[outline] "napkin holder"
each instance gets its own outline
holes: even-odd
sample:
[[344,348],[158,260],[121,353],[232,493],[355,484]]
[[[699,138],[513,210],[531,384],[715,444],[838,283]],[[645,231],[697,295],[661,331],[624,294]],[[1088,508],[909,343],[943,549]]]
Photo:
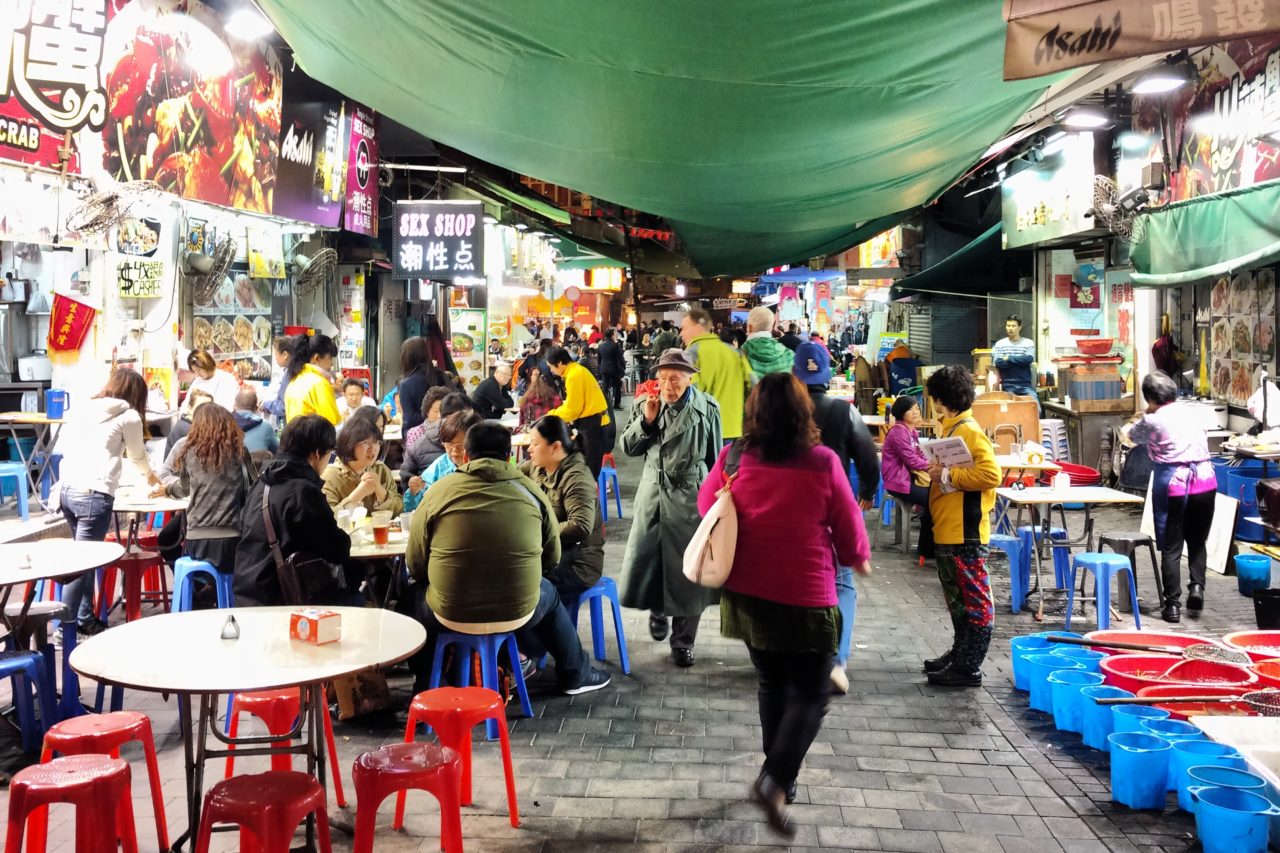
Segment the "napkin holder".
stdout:
[[321,645],[341,640],[341,614],[331,610],[315,608],[307,608],[294,611],[290,616],[290,639],[317,645]]

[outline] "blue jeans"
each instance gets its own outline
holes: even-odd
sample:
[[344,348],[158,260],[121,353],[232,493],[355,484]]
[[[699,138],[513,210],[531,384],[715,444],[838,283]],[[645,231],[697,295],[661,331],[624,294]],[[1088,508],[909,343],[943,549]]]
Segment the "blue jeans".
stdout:
[[857,591],[854,585],[852,567],[838,565],[835,580],[839,609],[841,617],[841,628],[837,656],[838,665],[844,666],[848,661],[856,612],[857,598]]
[[[64,488],[61,494],[61,507],[64,517],[71,529],[73,539],[79,541],[103,541],[110,528],[114,497],[105,493]],[[95,573],[90,570],[63,584],[62,601],[76,617],[78,624],[85,625],[93,620],[93,593]]]

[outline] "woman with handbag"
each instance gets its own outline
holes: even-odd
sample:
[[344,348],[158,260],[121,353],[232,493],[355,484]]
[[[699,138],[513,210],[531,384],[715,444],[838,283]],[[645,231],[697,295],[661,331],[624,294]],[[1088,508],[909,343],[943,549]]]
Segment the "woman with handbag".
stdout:
[[870,574],[870,547],[848,476],[835,452],[821,444],[810,397],[802,383],[790,373],[765,374],[747,400],[743,437],[725,449],[699,490],[698,509],[706,514],[725,485],[724,468],[737,447],[741,456],[730,488],[739,521],[732,571],[721,593],[721,634],[744,641],[759,679],[759,705],[765,762],[749,796],[764,809],[771,827],[786,836],[795,835],[785,807],[794,799],[796,778],[808,750],[821,727],[831,688],[830,676],[842,626],[834,582],[838,563],[863,575]]
[[176,480],[157,487],[152,493],[153,497],[165,496],[190,499],[185,515],[182,554],[210,563],[220,572],[230,573],[234,571],[236,550],[241,534],[239,525],[246,496],[252,484],[253,463],[245,446],[243,435],[231,414],[219,406],[202,406],[194,414],[191,431],[175,448],[172,461],[177,474]]
[[[321,475],[336,444],[335,427],[320,415],[303,415],[289,421],[282,434],[279,454],[263,467],[260,477],[248,494],[240,520],[241,538],[236,551],[234,589],[238,606],[328,603],[359,603],[361,599],[350,591],[348,577],[357,584],[363,573],[357,563],[349,574],[341,571],[350,556],[350,536],[340,529],[322,490]],[[300,568],[307,576],[298,578],[302,601],[288,601],[279,573],[290,568]]]
[[921,564],[935,557],[932,521],[929,511],[929,459],[920,448],[918,431],[923,422],[919,404],[913,397],[903,395],[897,398],[890,409],[894,420],[883,441],[881,460],[883,482],[886,493],[922,508],[917,554]]

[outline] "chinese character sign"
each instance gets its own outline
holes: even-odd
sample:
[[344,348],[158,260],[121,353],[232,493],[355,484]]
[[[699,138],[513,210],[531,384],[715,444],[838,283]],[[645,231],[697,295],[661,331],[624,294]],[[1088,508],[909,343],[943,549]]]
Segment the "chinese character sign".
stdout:
[[394,268],[393,277],[403,279],[428,279],[445,281],[463,277],[483,276],[483,206],[481,202],[426,201],[396,202],[395,208],[392,252]]
[[63,294],[55,293],[52,307],[48,337],[48,350],[60,352],[74,352],[80,349],[93,323],[96,310]]
[[161,286],[165,276],[165,265],[163,261],[132,259],[118,262],[117,275],[120,298],[153,298],[161,296]]
[[86,126],[94,130],[102,130],[107,117],[107,96],[99,76],[106,25],[106,0],[10,0],[0,24],[0,101],[16,98],[31,115],[56,131],[77,131]]
[[378,186],[377,175],[378,159],[377,114],[362,105],[349,102],[350,124],[350,145],[348,153],[346,195],[343,226],[346,230],[376,237],[378,225],[377,209],[378,203]]

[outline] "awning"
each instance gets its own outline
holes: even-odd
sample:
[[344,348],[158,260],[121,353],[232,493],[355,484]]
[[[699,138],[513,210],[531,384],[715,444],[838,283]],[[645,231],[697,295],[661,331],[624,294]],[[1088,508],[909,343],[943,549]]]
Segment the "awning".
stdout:
[[764,0],[656,0],[640,3],[557,0],[515,5],[508,0],[368,0],[360,3],[307,0],[257,0],[309,75],[434,140],[504,168],[665,218],[675,227],[694,266],[703,276],[742,273],[839,251],[857,243],[855,224],[913,208],[939,195],[1013,125],[1052,80],[1002,81],[1004,23],[998,0],[814,0],[801,4]]
[[896,299],[914,292],[951,293],[976,293],[974,282],[985,292],[991,290],[990,279],[983,283],[982,278],[987,275],[998,278],[1001,258],[1001,223],[997,223],[952,254],[925,270],[897,281],[892,287],[891,298]]
[[474,187],[494,200],[526,209],[552,222],[565,226],[570,225],[570,214],[546,200],[539,198],[531,191],[523,193],[512,190],[475,172],[469,172],[462,184],[468,188]]
[[1210,195],[1172,204],[1140,216],[1136,227],[1139,237],[1132,246],[1131,257],[1135,270],[1131,280],[1137,285],[1180,285],[1267,263],[1280,258],[1280,181],[1270,181],[1256,186]]

